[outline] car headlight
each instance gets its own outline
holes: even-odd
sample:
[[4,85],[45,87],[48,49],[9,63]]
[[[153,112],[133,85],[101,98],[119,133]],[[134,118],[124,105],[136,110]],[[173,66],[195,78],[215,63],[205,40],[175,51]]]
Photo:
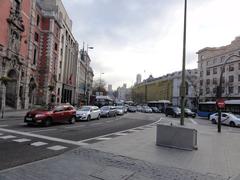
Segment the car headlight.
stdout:
[[43,114],[38,114],[34,116],[36,117],[34,118],[42,118],[46,116]]

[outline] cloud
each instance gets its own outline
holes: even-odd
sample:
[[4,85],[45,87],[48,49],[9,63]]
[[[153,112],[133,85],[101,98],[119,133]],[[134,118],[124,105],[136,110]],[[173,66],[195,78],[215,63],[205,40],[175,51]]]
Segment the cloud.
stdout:
[[[125,83],[129,85],[136,81],[136,74],[141,73],[145,78],[150,74],[156,77],[175,71],[181,70],[182,66],[183,4],[184,0],[86,0],[63,0],[70,17],[73,19],[73,32],[81,47],[83,41],[95,47],[93,51],[89,52],[92,59],[92,66],[96,76],[101,72],[105,72],[104,77],[108,84],[109,82],[115,88]],[[188,2],[187,27],[187,68],[197,68],[197,56],[195,53],[199,50],[207,46],[220,46],[228,44],[232,39],[239,34],[240,26],[238,23],[238,8],[240,4],[237,0],[231,0],[227,1],[223,0],[193,0]]]

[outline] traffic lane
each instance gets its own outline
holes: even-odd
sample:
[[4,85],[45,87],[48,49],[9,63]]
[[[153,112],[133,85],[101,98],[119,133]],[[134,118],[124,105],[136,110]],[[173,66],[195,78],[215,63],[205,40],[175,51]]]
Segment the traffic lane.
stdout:
[[44,159],[58,155],[75,148],[79,146],[59,142],[55,142],[41,139],[32,137],[28,137],[14,134],[7,133],[3,133],[5,134],[0,136],[2,137],[13,136],[16,138],[2,139],[0,138],[0,170],[6,169],[9,168],[28,163]]
[[57,130],[48,131],[44,131],[34,132],[34,134],[44,135],[46,136],[53,137],[70,140],[75,141],[79,141],[109,134],[133,128],[150,124],[160,119],[161,115],[145,114],[140,114],[136,115],[127,115],[115,118],[107,118],[102,121],[96,121],[92,123],[82,123],[82,125],[77,126],[66,126],[62,128],[58,128]]

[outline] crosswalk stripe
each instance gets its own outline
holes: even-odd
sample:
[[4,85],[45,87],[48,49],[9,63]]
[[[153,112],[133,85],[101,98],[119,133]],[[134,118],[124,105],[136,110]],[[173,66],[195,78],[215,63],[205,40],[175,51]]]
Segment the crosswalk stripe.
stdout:
[[19,143],[31,141],[30,139],[22,138],[23,139],[18,139],[12,140],[15,142],[19,142]]
[[0,133],[0,137],[1,136],[4,134]]
[[36,143],[31,143],[32,146],[37,146],[35,147],[42,146],[47,144],[49,143],[41,142],[34,142]]
[[16,136],[9,135],[7,136],[1,136],[0,139],[9,139],[16,138]]
[[95,138],[98,140],[109,140],[113,138],[107,138],[101,137],[103,138]]
[[50,147],[46,148],[52,150],[56,151],[64,149],[68,148],[67,147],[58,145]]

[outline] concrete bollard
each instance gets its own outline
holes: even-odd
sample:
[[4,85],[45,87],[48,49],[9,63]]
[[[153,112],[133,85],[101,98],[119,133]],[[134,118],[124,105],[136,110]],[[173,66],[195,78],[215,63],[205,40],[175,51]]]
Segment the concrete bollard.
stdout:
[[175,125],[169,124],[171,125],[161,124],[157,124],[156,144],[156,145],[161,146],[162,146],[181,149],[186,150],[197,150],[197,130],[195,129],[190,128],[181,126],[179,125]]

